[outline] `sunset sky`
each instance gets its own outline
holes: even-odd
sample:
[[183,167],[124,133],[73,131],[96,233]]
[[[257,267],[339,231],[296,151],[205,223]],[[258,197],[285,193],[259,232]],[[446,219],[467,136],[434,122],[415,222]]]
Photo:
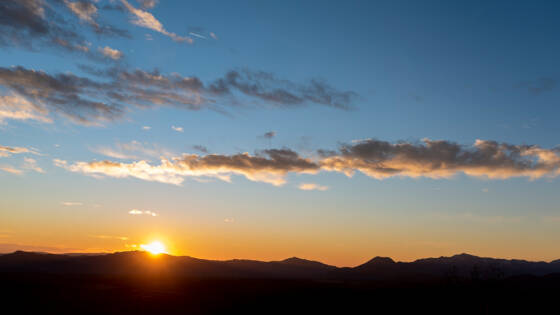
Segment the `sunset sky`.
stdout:
[[560,139],[560,18],[560,1],[259,1],[99,0],[0,0],[0,253],[21,249],[60,253],[135,250],[152,241],[162,241],[170,254],[202,258],[278,260],[296,256],[341,266],[353,266],[380,255],[403,261],[467,252],[474,255],[547,261],[560,258]]

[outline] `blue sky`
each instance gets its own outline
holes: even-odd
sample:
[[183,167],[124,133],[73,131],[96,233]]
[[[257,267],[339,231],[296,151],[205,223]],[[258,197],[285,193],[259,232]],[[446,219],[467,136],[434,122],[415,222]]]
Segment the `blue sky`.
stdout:
[[[88,46],[88,53],[66,49],[24,32],[18,35],[29,40],[33,50],[7,36],[0,41],[0,68],[18,66],[52,75],[67,73],[99,82],[111,82],[112,76],[97,77],[83,68],[153,71],[172,78],[174,73],[183,78],[197,77],[206,87],[232,70],[254,74],[263,71],[275,77],[269,89],[283,88],[294,95],[320,81],[331,89],[333,98],[349,92],[348,111],[307,100],[297,104],[280,103],[235,91],[230,95],[199,94],[213,99],[199,110],[185,110],[181,104],[136,106],[124,103],[124,113],[115,119],[80,122],[67,118],[69,113],[83,110],[76,104],[46,108],[50,123],[33,119],[1,119],[0,146],[30,150],[0,157],[0,166],[13,171],[0,171],[0,237],[4,248],[44,246],[53,251],[123,250],[155,237],[166,239],[174,253],[210,258],[238,258],[277,259],[297,255],[338,264],[356,264],[378,254],[405,260],[467,251],[479,255],[551,260],[558,236],[558,164],[546,165],[546,174],[530,177],[521,172],[492,179],[492,167],[509,173],[508,162],[536,162],[536,156],[516,157],[497,166],[492,159],[480,176],[468,175],[470,165],[461,165],[445,177],[433,170],[418,177],[402,174],[381,179],[356,169],[350,178],[341,171],[287,172],[281,186],[224,170],[232,179],[228,183],[212,175],[199,177],[183,176],[180,185],[99,171],[88,173],[76,163],[98,161],[130,164],[143,160],[151,166],[160,164],[160,154],[171,160],[185,153],[203,157],[211,154],[226,157],[245,152],[257,157],[268,149],[288,149],[302,158],[322,162],[317,150],[333,150],[362,143],[355,140],[375,139],[396,145],[399,141],[421,148],[424,138],[458,144],[470,153],[477,139],[520,146],[535,146],[557,156],[560,54],[558,4],[550,1],[523,2],[377,1],[161,1],[152,7],[130,0],[126,4],[153,15],[168,34],[138,25],[136,15],[121,1],[100,0],[89,3],[99,10],[91,16],[98,25],[111,25],[128,33],[128,37],[93,34],[92,22],[71,13],[70,2],[27,0],[65,17]],[[107,46],[123,54],[117,61],[101,54],[98,49]],[[6,79],[0,85],[3,97],[18,92]],[[155,211],[159,216],[129,215],[132,209]],[[302,183],[314,183],[316,190],[304,191],[297,188]],[[108,100],[95,94],[81,96],[89,100]],[[192,43],[172,39],[174,35],[193,39]],[[11,98],[7,107],[17,111],[19,106]],[[26,98],[40,108],[41,98]],[[207,153],[196,149],[194,145],[206,147]],[[54,159],[66,161],[66,167],[56,163]],[[122,9],[103,10],[108,5]],[[335,157],[347,158],[341,151]],[[541,171],[537,164],[530,171]],[[7,34],[10,26],[0,28]]]

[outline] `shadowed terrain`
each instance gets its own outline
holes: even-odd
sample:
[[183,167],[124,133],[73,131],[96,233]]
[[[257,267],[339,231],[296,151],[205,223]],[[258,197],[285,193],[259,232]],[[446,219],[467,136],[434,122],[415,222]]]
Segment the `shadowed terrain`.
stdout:
[[533,313],[553,305],[553,295],[560,287],[560,261],[538,262],[484,258],[464,254],[447,257],[422,259],[412,262],[394,262],[391,258],[377,257],[359,266],[341,268],[294,257],[280,261],[265,262],[249,260],[217,261],[166,255],[153,256],[144,252],[122,252],[111,254],[85,255],[60,255],[19,251],[0,256],[0,280],[2,284],[2,295],[7,305],[14,304],[23,314],[35,311],[61,313],[156,313],[161,314],[192,313],[217,313],[228,311],[270,313],[335,312],[341,313],[356,312],[365,307],[377,312],[417,312],[467,314],[479,313],[486,314],[527,312]]

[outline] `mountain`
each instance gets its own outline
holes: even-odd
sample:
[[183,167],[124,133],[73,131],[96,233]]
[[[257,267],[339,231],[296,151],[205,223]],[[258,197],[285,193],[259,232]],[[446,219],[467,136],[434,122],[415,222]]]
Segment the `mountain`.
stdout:
[[0,272],[45,272],[59,274],[133,275],[147,275],[152,274],[199,278],[310,279],[339,280],[380,280],[403,279],[448,278],[479,279],[498,279],[520,275],[541,276],[560,272],[560,260],[549,262],[533,262],[522,260],[511,260],[479,257],[467,254],[462,254],[446,257],[420,259],[412,262],[396,262],[388,257],[376,257],[365,263],[358,266],[341,268],[314,261],[294,257],[279,261],[233,260],[221,261],[200,259],[187,256],[177,256],[165,255],[153,256],[147,253],[136,251],[107,254],[83,255],[53,254],[18,251],[0,256]]

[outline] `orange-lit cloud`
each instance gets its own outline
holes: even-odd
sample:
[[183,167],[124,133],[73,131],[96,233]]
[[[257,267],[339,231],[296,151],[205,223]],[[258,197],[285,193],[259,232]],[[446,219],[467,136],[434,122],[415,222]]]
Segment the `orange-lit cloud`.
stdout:
[[301,190],[312,190],[325,191],[329,189],[329,187],[328,186],[324,186],[313,183],[303,183],[298,186],[298,188]]
[[45,123],[50,123],[53,121],[47,116],[48,112],[43,108],[36,106],[23,97],[15,93],[11,95],[0,96],[0,125],[5,119],[20,120],[34,120],[39,121]]
[[[231,181],[231,175],[241,175],[250,180],[268,183],[279,186],[284,184],[288,173],[300,173],[314,174],[320,171],[340,172],[350,177],[357,171],[377,179],[383,179],[396,176],[407,177],[449,178],[461,173],[470,176],[494,179],[505,179],[515,177],[526,177],[533,179],[544,177],[555,177],[560,175],[560,149],[545,149],[532,145],[514,145],[483,140],[477,140],[473,146],[464,146],[448,141],[434,141],[425,139],[420,143],[401,142],[397,143],[368,139],[343,145],[336,151],[319,151],[319,157],[314,159],[302,157],[297,153],[288,149],[276,149],[266,150],[257,156],[246,153],[230,155],[209,154],[205,155],[187,154],[170,160],[162,159],[160,165],[153,165],[144,160],[130,163],[121,163],[109,161],[77,162],[69,165],[66,161],[54,160],[55,164],[70,171],[100,177],[105,176],[121,178],[133,177],[145,180],[179,185],[188,177],[212,177],[227,181]],[[299,187],[305,190],[324,190],[328,187],[313,184],[306,184]]]
[[148,28],[158,32],[167,36],[177,42],[182,42],[193,43],[193,39],[191,37],[178,35],[172,32],[168,32],[163,26],[160,21],[155,18],[152,14],[146,11],[133,7],[129,2],[125,0],[121,0],[121,2],[126,8],[134,17],[134,18],[131,22],[136,25],[142,27]]
[[23,171],[15,168],[13,166],[7,165],[2,165],[4,166],[0,166],[0,170],[2,170],[2,171],[17,175],[23,174]]
[[493,179],[505,179],[513,177],[527,177],[533,179],[544,177],[554,177],[560,175],[560,152],[557,148],[545,149],[532,145],[514,145],[484,140],[477,140],[472,147],[466,147],[452,142],[440,140],[436,141],[425,139],[420,143],[401,142],[395,144],[379,140],[369,139],[342,146],[338,152],[326,152],[325,157],[320,163],[323,170],[341,172],[349,176],[358,171],[377,179],[382,179],[395,176],[411,177],[448,178],[460,173],[476,177],[483,177]]
[[123,53],[120,51],[116,49],[114,49],[108,46],[102,47],[104,48],[99,47],[98,50],[103,56],[110,58],[114,60],[118,60],[122,58],[123,57]]
[[20,154],[27,153],[36,155],[40,155],[40,154],[36,149],[21,147],[12,147],[0,145],[0,157],[7,157],[12,155],[13,154]]
[[186,154],[181,157],[170,160],[162,159],[160,165],[152,165],[145,161],[129,163],[121,163],[109,161],[77,162],[71,165],[62,160],[54,160],[55,165],[62,167],[70,171],[95,176],[106,176],[120,178],[133,177],[145,180],[180,185],[186,177],[213,177],[229,182],[231,175],[241,175],[250,180],[269,183],[275,185],[284,185],[286,174],[290,172],[307,173],[313,173],[319,170],[319,166],[311,160],[300,157],[296,152],[285,149],[264,150],[262,155],[251,155],[247,153],[243,153],[232,155],[223,155],[211,154],[203,156],[195,154]]

